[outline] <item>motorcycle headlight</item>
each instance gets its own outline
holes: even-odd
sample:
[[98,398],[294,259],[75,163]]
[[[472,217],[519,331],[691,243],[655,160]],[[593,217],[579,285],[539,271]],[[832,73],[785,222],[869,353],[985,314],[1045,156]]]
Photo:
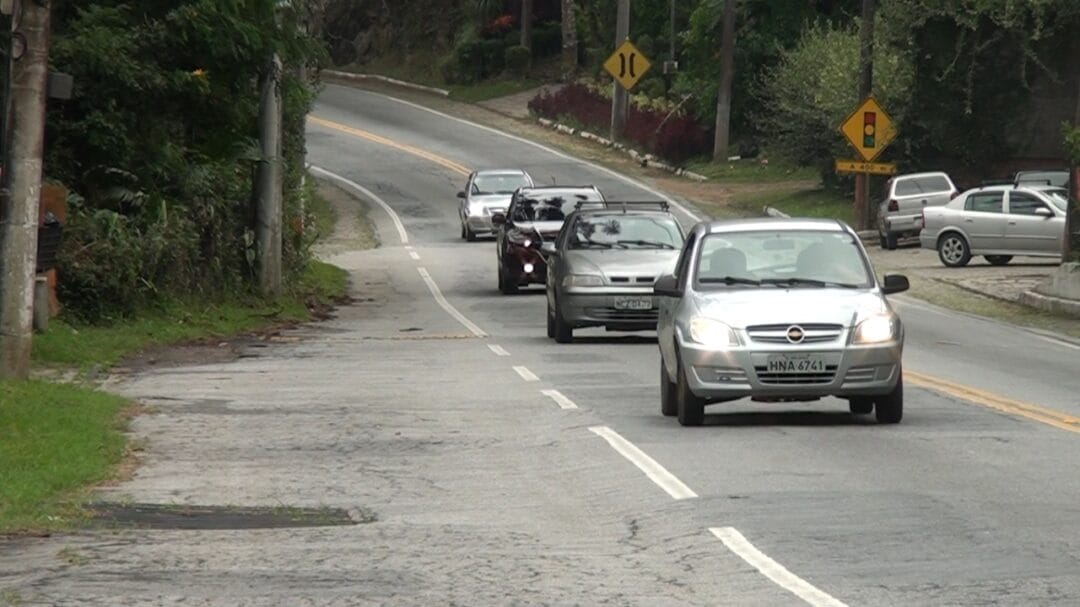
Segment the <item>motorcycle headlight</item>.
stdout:
[[603,280],[601,276],[597,275],[573,274],[563,278],[563,287],[598,287],[603,285]]
[[724,349],[739,346],[738,338],[733,329],[725,323],[706,317],[694,317],[689,324],[689,337],[692,341],[710,348]]
[[869,317],[858,324],[855,330],[854,343],[861,344],[869,344],[889,342],[896,338],[898,330],[898,323],[894,316],[884,315]]

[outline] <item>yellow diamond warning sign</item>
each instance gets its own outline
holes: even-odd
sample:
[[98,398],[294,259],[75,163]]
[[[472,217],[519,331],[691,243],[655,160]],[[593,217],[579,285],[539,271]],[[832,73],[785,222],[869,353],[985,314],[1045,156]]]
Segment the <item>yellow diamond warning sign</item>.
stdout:
[[872,162],[892,141],[896,135],[895,125],[873,96],[869,96],[863,102],[840,126],[840,131],[866,162]]
[[652,65],[648,59],[627,39],[602,65],[624,89],[629,90],[633,88]]

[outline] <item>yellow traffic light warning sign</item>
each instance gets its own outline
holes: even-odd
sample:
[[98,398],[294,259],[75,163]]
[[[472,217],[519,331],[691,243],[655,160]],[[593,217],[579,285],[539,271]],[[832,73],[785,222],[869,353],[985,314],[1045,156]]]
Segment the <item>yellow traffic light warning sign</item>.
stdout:
[[633,88],[652,65],[648,60],[630,41],[626,39],[604,63],[603,66],[624,89],[629,90]]
[[888,146],[896,136],[896,128],[891,119],[873,96],[869,96],[860,105],[840,126],[840,131],[857,151],[864,161],[869,162],[874,160],[884,148]]

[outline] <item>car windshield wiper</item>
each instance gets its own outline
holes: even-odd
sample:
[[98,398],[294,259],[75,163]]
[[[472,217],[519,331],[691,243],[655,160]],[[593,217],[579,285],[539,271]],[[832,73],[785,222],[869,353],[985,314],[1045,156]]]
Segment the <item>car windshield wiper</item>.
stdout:
[[636,245],[644,247],[654,247],[666,249],[675,249],[675,247],[669,243],[662,242],[658,241],[637,239],[639,240],[621,240],[615,241],[619,244],[627,244]]
[[589,240],[585,241],[581,241],[575,242],[572,248],[590,248],[595,247],[608,249],[613,248],[613,245],[610,243]]
[[762,284],[794,286],[836,287],[841,288],[859,288],[860,285],[848,283],[832,282],[815,279],[796,277],[785,278],[767,279],[761,280]]
[[726,284],[730,285],[735,284],[740,284],[760,286],[763,282],[758,280],[731,276],[724,276],[722,277],[708,277],[700,278],[699,282],[703,284]]

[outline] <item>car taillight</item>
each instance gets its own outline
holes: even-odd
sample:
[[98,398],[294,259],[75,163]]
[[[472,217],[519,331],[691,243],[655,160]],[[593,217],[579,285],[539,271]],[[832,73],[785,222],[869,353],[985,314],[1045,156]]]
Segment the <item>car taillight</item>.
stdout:
[[889,199],[887,208],[889,212],[894,212],[899,210],[899,206],[897,200]]
[[960,193],[958,190],[954,190],[951,195],[950,198],[950,200],[955,199]]

